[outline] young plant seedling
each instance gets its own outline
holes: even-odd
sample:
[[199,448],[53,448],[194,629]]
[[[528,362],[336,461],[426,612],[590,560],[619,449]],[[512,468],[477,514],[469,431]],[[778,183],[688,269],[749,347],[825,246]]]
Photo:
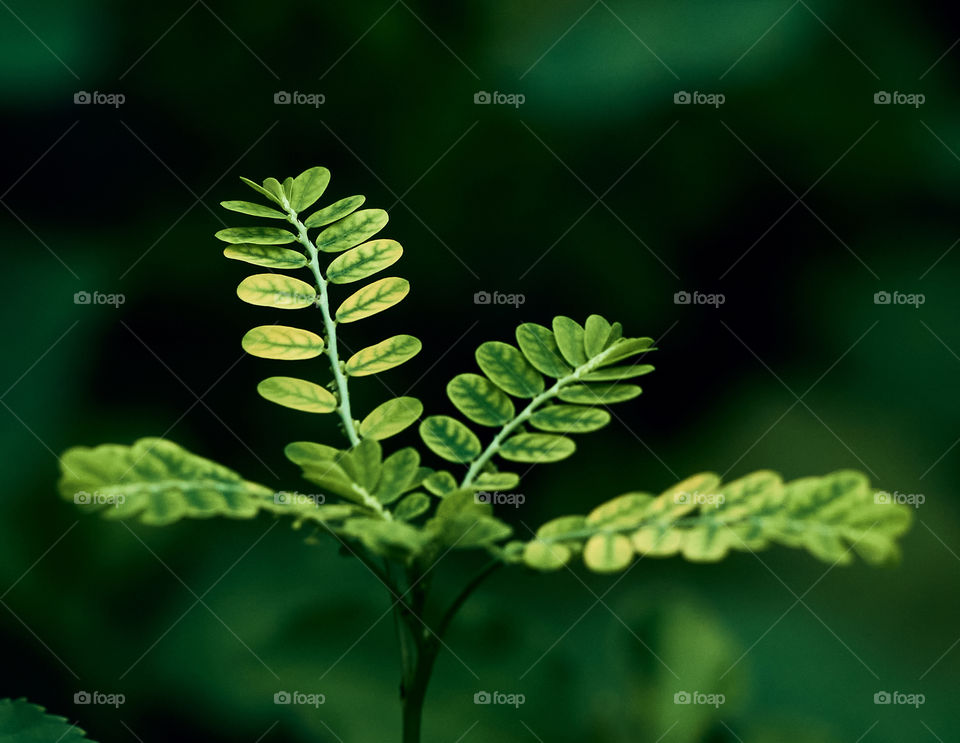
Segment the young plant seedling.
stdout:
[[[408,280],[394,276],[371,279],[397,263],[404,250],[394,239],[373,239],[389,221],[385,210],[363,208],[364,196],[350,196],[315,209],[330,180],[329,170],[316,166],[294,178],[245,181],[263,202],[225,201],[224,209],[272,221],[272,226],[234,227],[217,232],[227,258],[255,266],[256,272],[241,281],[236,295],[249,304],[289,310],[319,310],[319,319],[302,312],[291,325],[261,325],[246,332],[241,345],[250,354],[292,371],[262,380],[256,389],[265,400],[302,412],[337,415],[346,443],[297,441],[286,445],[285,454],[325,496],[305,497],[261,485],[161,438],[143,438],[132,444],[69,449],[62,457],[61,494],[87,510],[103,510],[105,516],[161,526],[186,518],[226,517],[250,519],[263,512],[318,526],[366,564],[389,590],[400,629],[402,741],[419,742],[423,705],[433,666],[451,621],[472,591],[496,568],[515,564],[541,571],[568,569],[574,560],[599,573],[623,571],[638,557],[680,556],[698,562],[718,561],[733,550],[758,551],[774,544],[803,548],[824,562],[847,564],[855,552],[872,564],[888,563],[898,556],[897,538],[910,527],[909,509],[878,496],[861,472],[843,471],[785,482],[773,471],[759,471],[726,483],[712,473],[696,474],[660,493],[630,492],[589,507],[587,514],[560,516],[542,525],[531,538],[511,539],[511,527],[496,517],[489,493],[508,493],[520,483],[519,465],[558,462],[575,453],[574,436],[594,431],[610,423],[609,407],[638,397],[642,389],[631,381],[654,370],[637,359],[654,350],[651,338],[626,336],[622,325],[591,314],[583,324],[560,315],[548,326],[526,322],[515,329],[515,344],[495,340],[481,344],[475,353],[478,370],[453,376],[445,391],[462,419],[446,414],[424,416],[421,401],[408,395],[389,399],[363,415],[352,406],[349,388],[352,378],[384,373],[416,357],[422,343],[412,335],[395,335],[343,358],[339,333],[399,303],[409,292]],[[452,550],[483,550],[489,564],[443,604],[430,589],[433,567]],[[426,451],[447,463],[444,470],[425,465],[416,447],[384,451],[387,440],[416,423]],[[324,356],[330,375],[324,380],[310,361]]]

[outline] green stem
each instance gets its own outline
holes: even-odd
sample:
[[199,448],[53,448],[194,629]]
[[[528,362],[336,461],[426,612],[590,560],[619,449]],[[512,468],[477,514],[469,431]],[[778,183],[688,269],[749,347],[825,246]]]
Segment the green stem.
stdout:
[[561,388],[572,383],[579,382],[584,375],[596,369],[615,348],[611,347],[573,370],[570,374],[560,378],[550,387],[533,398],[527,406],[501,429],[482,453],[472,463],[460,486],[462,488],[468,487],[480,473],[485,465],[499,449],[504,440],[519,426],[523,424],[536,410],[540,405],[556,396]]
[[290,206],[286,198],[284,198],[284,206],[287,212],[287,219],[298,231],[298,242],[307,249],[309,256],[309,266],[317,284],[318,295],[317,304],[322,313],[327,338],[325,349],[335,381],[339,405],[337,411],[343,423],[344,430],[352,446],[359,444],[360,439],[355,426],[351,410],[347,379],[342,370],[338,352],[336,322],[330,311],[328,292],[328,284],[321,271],[318,258],[319,252],[308,236],[307,229]]

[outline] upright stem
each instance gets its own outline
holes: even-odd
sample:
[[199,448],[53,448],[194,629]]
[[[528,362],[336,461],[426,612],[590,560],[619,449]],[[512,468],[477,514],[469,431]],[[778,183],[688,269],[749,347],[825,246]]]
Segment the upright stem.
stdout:
[[306,248],[310,257],[309,265],[317,285],[318,294],[317,305],[322,313],[327,339],[325,346],[325,352],[329,360],[337,390],[338,402],[338,413],[343,423],[344,430],[352,446],[359,444],[360,439],[354,423],[351,410],[347,379],[340,366],[336,326],[336,322],[330,311],[328,292],[328,284],[321,271],[318,258],[319,252],[308,236],[307,229],[284,197],[284,206],[287,212],[287,219],[298,231],[298,242]]

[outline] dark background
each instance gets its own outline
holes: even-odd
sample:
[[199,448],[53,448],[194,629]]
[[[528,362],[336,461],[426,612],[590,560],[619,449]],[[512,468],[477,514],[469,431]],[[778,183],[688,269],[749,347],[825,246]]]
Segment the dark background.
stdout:
[[[956,201],[960,174],[957,84],[960,26],[936,3],[700,2],[263,3],[204,0],[154,4],[4,0],[0,12],[4,138],[0,226],[6,277],[0,422],[4,492],[0,515],[0,696],[24,696],[80,723],[96,741],[396,741],[398,659],[389,615],[385,592],[361,565],[274,521],[185,523],[161,530],[84,518],[56,495],[57,454],[68,446],[164,435],[272,487],[300,486],[281,448],[294,439],[333,440],[335,423],[271,406],[253,389],[277,364],[242,355],[238,340],[249,327],[291,318],[239,303],[233,289],[248,268],[223,259],[212,232],[236,222],[216,202],[254,196],[236,178],[285,177],[322,163],[334,173],[325,201],[361,192],[392,215],[386,232],[407,249],[395,272],[412,280],[412,295],[400,306],[343,334],[352,349],[401,331],[423,338],[419,359],[381,377],[393,392],[419,395],[431,413],[452,412],[442,390],[450,376],[473,369],[472,350],[486,339],[510,340],[516,323],[598,312],[660,342],[642,398],[617,407],[615,424],[580,440],[575,459],[530,471],[521,486],[528,503],[508,517],[519,531],[631,489],[654,491],[707,468],[733,477],[763,467],[794,477],[853,467],[890,491],[926,496],[897,568],[836,567],[781,549],[707,566],[644,560],[623,578],[501,571],[468,606],[454,627],[428,699],[426,741],[929,741],[955,738],[958,645],[958,466],[960,351]],[[271,696],[280,689],[325,693],[324,707],[277,707]],[[480,559],[460,554],[437,568],[441,588],[451,589]],[[521,709],[474,706],[479,688],[526,694]],[[674,706],[677,690],[725,693],[721,709]],[[375,377],[352,385],[361,414],[389,395]],[[122,708],[73,705],[78,690],[125,693]],[[923,707],[873,705],[879,690],[926,694]],[[522,308],[474,305],[479,290],[524,294]],[[674,304],[680,290],[724,294],[721,308]],[[78,290],[124,294],[122,307],[76,305]],[[480,90],[524,94],[522,107],[473,104]],[[677,91],[723,93],[723,106],[674,105]],[[877,291],[923,293],[923,306],[876,305]],[[121,107],[73,104],[77,91],[124,94]],[[324,94],[323,106],[274,105],[277,91]],[[877,91],[925,94],[923,106],[873,104]]]

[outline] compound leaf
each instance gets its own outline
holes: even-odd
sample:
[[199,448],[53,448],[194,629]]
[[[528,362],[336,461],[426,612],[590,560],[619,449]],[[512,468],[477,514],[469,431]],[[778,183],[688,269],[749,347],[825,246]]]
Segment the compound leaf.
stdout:
[[387,401],[380,405],[368,414],[361,422],[359,426],[359,432],[362,437],[381,440],[399,433],[414,423],[421,415],[423,411],[423,405],[417,398],[409,397],[399,397]]
[[480,345],[476,352],[476,360],[482,371],[496,385],[511,395],[522,398],[532,398],[544,391],[544,379],[515,346],[496,341],[490,341]]
[[459,374],[447,384],[448,397],[463,415],[475,423],[487,426],[502,426],[512,420],[515,414],[515,409],[512,401],[502,390],[487,378],[476,374]]
[[202,518],[220,515],[235,518],[252,518],[260,509],[272,507],[274,491],[262,485],[244,480],[235,472],[212,461],[192,454],[170,441],[158,438],[143,438],[128,446],[106,444],[94,448],[78,447],[67,450],[61,457],[60,493],[86,510],[101,511],[106,518],[115,519],[137,518],[144,524],[165,525],[186,517]]
[[379,239],[364,243],[343,253],[335,258],[329,265],[326,272],[327,279],[331,282],[337,284],[350,283],[364,279],[392,265],[402,256],[403,250],[400,244],[394,240],[386,239]]
[[316,291],[314,287],[301,280],[278,274],[265,273],[252,275],[244,279],[237,288],[237,295],[243,301],[253,305],[272,307],[279,309],[299,309],[314,305],[316,298]]
[[463,424],[457,420],[448,416],[437,415],[428,417],[421,423],[419,431],[424,442],[435,454],[449,461],[459,463],[466,463],[477,457],[481,451],[481,446],[477,436]]
[[367,209],[350,214],[319,233],[315,241],[316,247],[320,250],[326,252],[339,252],[358,245],[372,236],[385,226],[388,220],[388,213],[381,209]]
[[546,327],[533,323],[526,323],[519,326],[516,330],[516,336],[519,347],[532,366],[542,373],[550,377],[559,378],[572,374],[572,369],[562,358],[554,333]]
[[322,195],[330,181],[330,171],[323,167],[314,167],[305,171],[298,176],[284,189],[287,193],[291,209],[298,213],[308,208],[316,202]]
[[355,377],[366,376],[386,371],[406,362],[418,354],[422,347],[421,342],[415,337],[408,335],[397,335],[371,346],[362,349],[353,355],[346,363],[345,368],[348,374]]
[[352,213],[364,203],[365,197],[361,195],[357,195],[342,199],[313,213],[304,221],[304,225],[308,228],[313,228],[323,226],[341,219]]
[[287,270],[300,268],[308,264],[306,257],[298,251],[279,247],[247,244],[229,245],[222,253],[228,258],[263,267]]
[[542,431],[566,433],[583,433],[597,430],[609,423],[611,417],[608,412],[600,409],[573,405],[552,405],[536,411],[530,416],[530,424]]
[[219,203],[225,209],[248,215],[253,216],[277,219],[286,219],[287,215],[283,212],[255,203],[243,201],[223,201]]
[[308,381],[290,377],[276,376],[265,379],[258,384],[257,391],[264,398],[279,405],[305,412],[316,413],[329,413],[335,411],[338,405],[336,397],[326,388]]
[[354,322],[386,310],[401,301],[409,292],[409,282],[403,278],[388,277],[369,284],[346,299],[336,311],[337,322],[344,323]]
[[286,326],[275,325],[256,327],[247,332],[242,339],[242,346],[247,353],[262,358],[284,360],[302,360],[314,358],[322,354],[324,347],[323,339],[313,332]]
[[296,241],[296,235],[282,228],[264,227],[239,227],[223,229],[215,233],[215,237],[227,243],[238,244],[248,243],[262,245],[279,245],[291,243]]
[[510,461],[532,463],[545,463],[559,461],[573,454],[576,447],[573,441],[566,437],[547,434],[534,434],[523,433],[512,436],[502,443],[498,452],[500,456]]

